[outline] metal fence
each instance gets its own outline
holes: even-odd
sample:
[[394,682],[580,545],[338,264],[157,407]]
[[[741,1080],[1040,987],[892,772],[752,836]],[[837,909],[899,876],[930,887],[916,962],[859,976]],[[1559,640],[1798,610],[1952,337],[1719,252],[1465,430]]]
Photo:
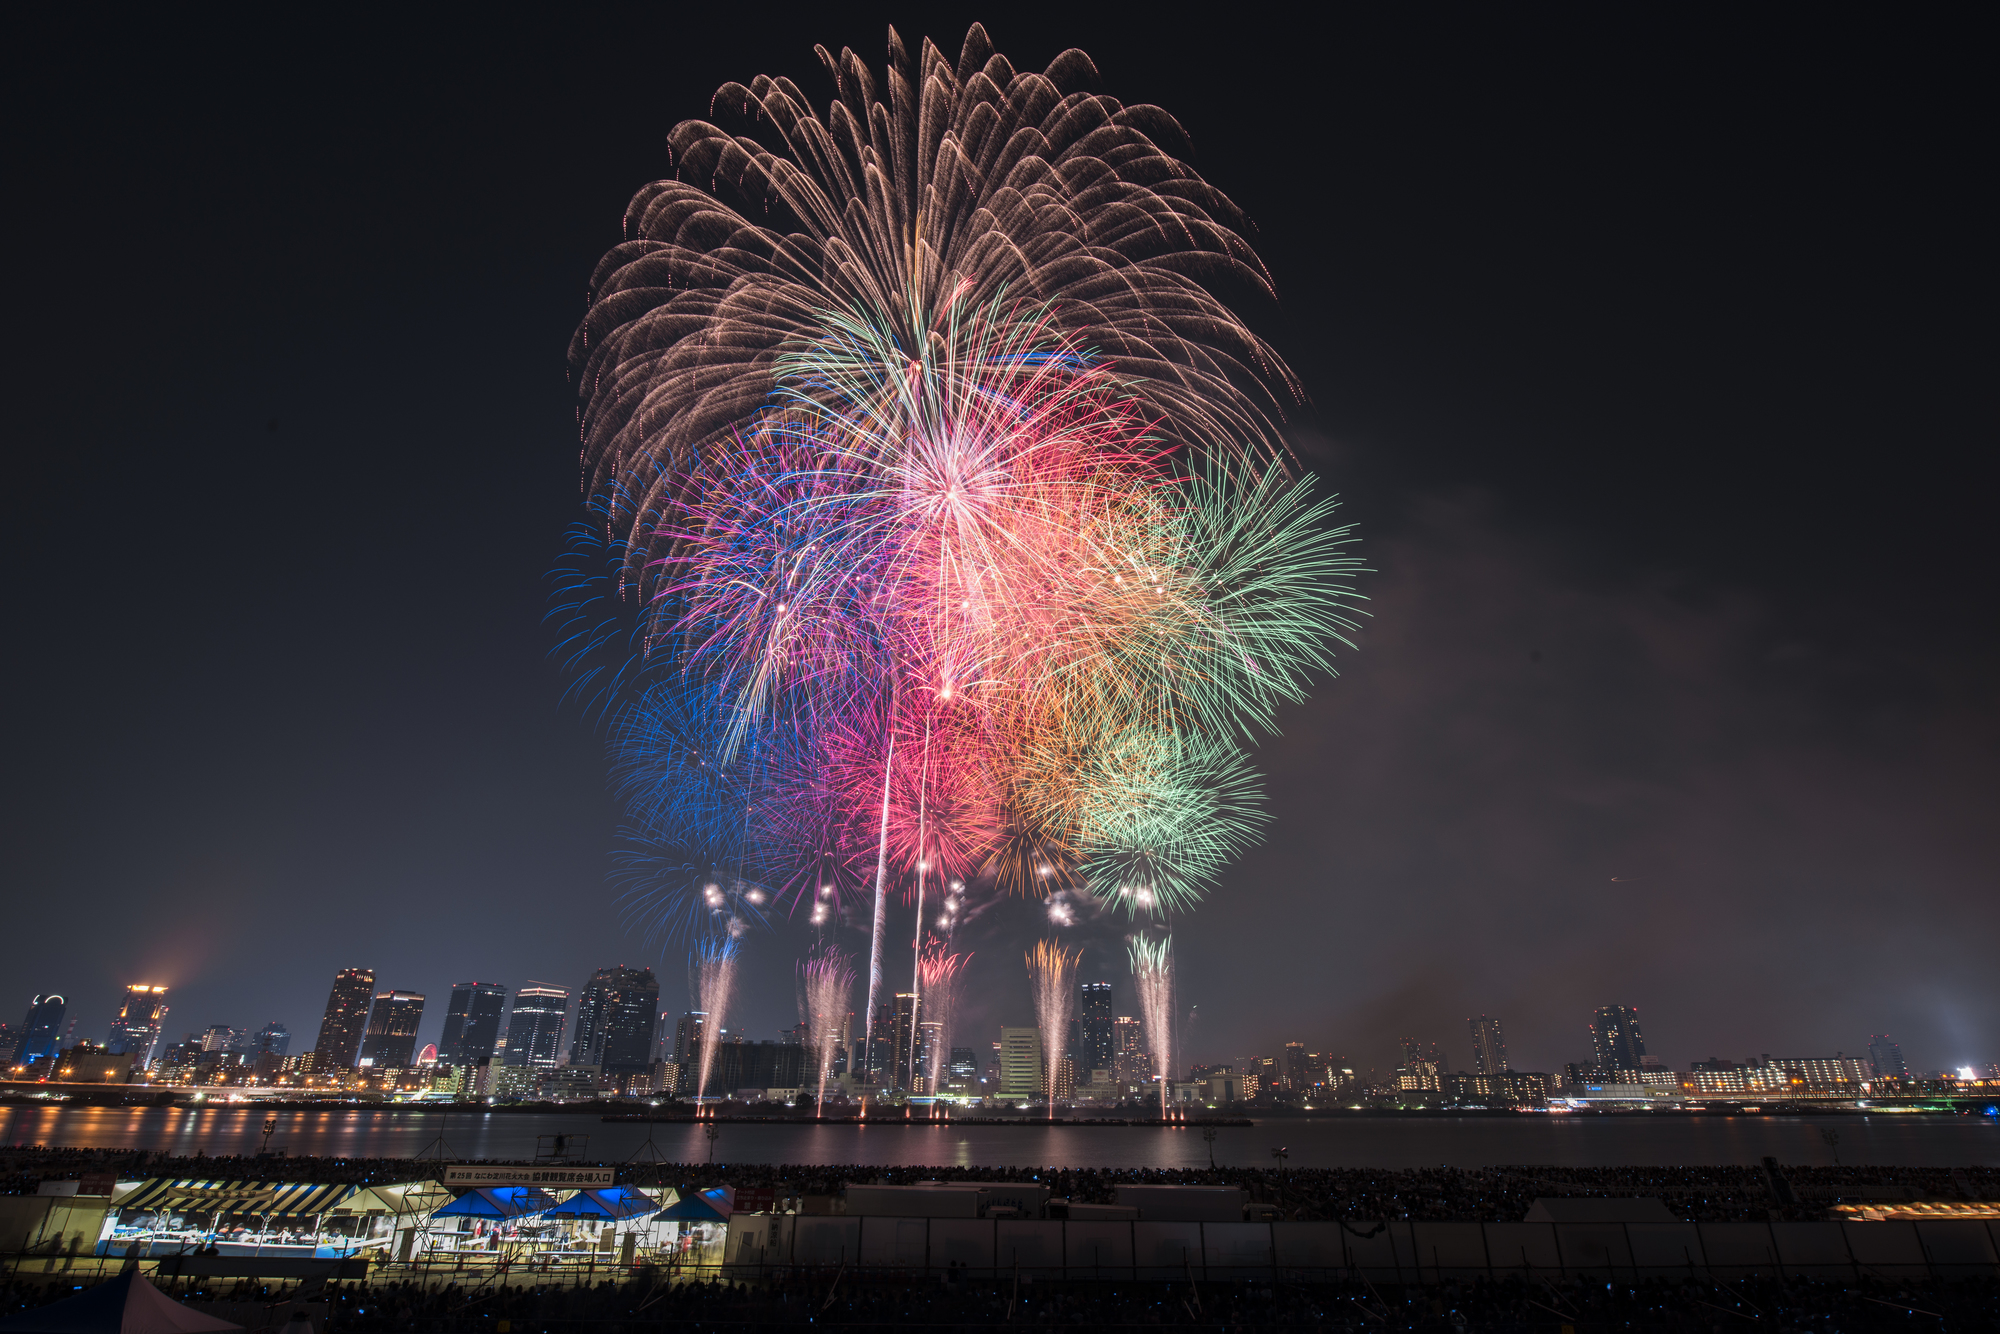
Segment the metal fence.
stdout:
[[1591,1275],[1638,1280],[1681,1276],[1811,1278],[1959,1278],[2000,1274],[2000,1223],[1974,1219],[1886,1222],[1645,1223],[1311,1222],[1244,1223],[1096,1222],[772,1215],[736,1215],[716,1276],[742,1278],[794,1269],[838,1267],[931,1274],[952,1268],[969,1277],[1029,1276],[1072,1279],[1338,1279],[1354,1276],[1399,1283],[1514,1274]]

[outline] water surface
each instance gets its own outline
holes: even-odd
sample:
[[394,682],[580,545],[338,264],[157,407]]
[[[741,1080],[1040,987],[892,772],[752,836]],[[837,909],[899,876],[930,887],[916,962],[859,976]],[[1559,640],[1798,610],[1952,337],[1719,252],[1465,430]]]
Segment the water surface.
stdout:
[[[2000,1124],[1985,1117],[1880,1114],[1816,1116],[1526,1116],[1428,1117],[1364,1116],[1260,1120],[1250,1127],[1220,1127],[1212,1147],[1218,1165],[1274,1166],[1273,1149],[1283,1147],[1292,1167],[1476,1167],[1525,1163],[1575,1166],[1753,1164],[1768,1153],[1787,1163],[1822,1165],[1835,1161],[1822,1130],[1837,1132],[1840,1160],[1850,1165],[1953,1166],[2000,1162]],[[255,1154],[267,1116],[279,1122],[270,1144],[294,1155],[400,1157],[439,1153],[438,1138],[451,1158],[533,1158],[539,1135],[588,1136],[587,1158],[613,1162],[656,1153],[672,1161],[705,1161],[712,1147],[699,1125],[604,1123],[597,1116],[414,1108],[273,1112],[254,1106],[192,1108],[0,1107],[0,1143],[139,1148],[177,1154]],[[723,1121],[713,1147],[714,1161],[918,1165],[1116,1167],[1207,1166],[1211,1147],[1198,1129],[1039,1127],[754,1124]]]

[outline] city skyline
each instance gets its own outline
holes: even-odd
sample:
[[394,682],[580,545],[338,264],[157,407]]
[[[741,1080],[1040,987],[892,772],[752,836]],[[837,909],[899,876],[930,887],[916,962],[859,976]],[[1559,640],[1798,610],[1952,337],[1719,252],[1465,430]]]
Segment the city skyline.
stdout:
[[[338,970],[317,1029],[330,1054],[303,1067],[322,1075],[336,1069],[416,1066],[416,1053],[430,1050],[440,1066],[470,1066],[490,1058],[495,1068],[527,1066],[545,1072],[573,1065],[602,1070],[607,1078],[632,1076],[663,1060],[685,1065],[696,1059],[705,1014],[698,1009],[664,1010],[653,973],[619,964],[599,968],[578,992],[529,981],[509,999],[502,983],[454,983],[453,1008],[442,1021],[445,1035],[478,1005],[480,1023],[496,1038],[486,1057],[452,1059],[421,1031],[425,995],[401,990],[374,991],[372,969]],[[1356,1078],[1401,1080],[1405,1088],[1435,1089],[1445,1077],[1536,1073],[1571,1083],[1595,1070],[1612,1079],[1620,1072],[1735,1071],[1773,1064],[1771,1049],[1709,1053],[1671,1063],[1647,1052],[1636,1007],[1614,1004],[1589,1009],[1582,1026],[1590,1047],[1580,1060],[1518,1065],[1508,1056],[1502,1016],[1484,1014],[1465,1020],[1472,1042],[1464,1060],[1453,1064],[1436,1038],[1401,1036],[1385,1064],[1366,1059],[1381,1043],[1347,1046],[1266,1035],[1260,1056],[1184,1053],[1176,1080],[1188,1071],[1218,1071],[1255,1087],[1298,1088],[1315,1062],[1344,1064]],[[1120,1014],[1118,990],[1110,981],[1076,982],[1077,1018],[1070,1021],[1059,1085],[1078,1088],[1100,1068],[1118,1083],[1144,1082],[1151,1074],[1127,1074],[1126,1053],[1150,1072],[1136,1017]],[[1859,1054],[1839,1044],[1809,1043],[1810,1056],[1777,1058],[1822,1077],[1821,1067],[1887,1075],[2000,1077],[2000,1064],[1981,1054],[1930,1067],[1910,1061],[1892,1034],[1871,1032]],[[885,1004],[879,1039],[886,1068],[915,1071],[916,1041],[944,1041],[955,1065],[960,1052],[980,1049],[990,1039],[959,1022],[948,1036],[913,1012],[908,992]],[[188,1034],[187,1041],[205,1051],[288,1054],[290,1034],[283,1022],[271,1021],[260,1031],[219,1023]],[[36,997],[22,1025],[0,1024],[0,1053],[26,1052],[62,1032],[62,1014]],[[1040,1034],[1034,1024],[1002,1024],[990,1032],[1003,1087],[1018,1086],[1030,1077],[1023,1036],[1007,1052],[1008,1034]],[[95,1045],[116,1053],[133,996],[164,1017],[165,987],[134,983],[106,1041]],[[720,1035],[726,1046],[800,1045],[805,1029],[794,1023],[769,1036],[724,1027]],[[730,1052],[724,1076],[734,1078],[761,1057]],[[860,1051],[850,1009],[842,1038],[857,1044],[837,1059],[840,1070]],[[1032,1078],[1047,1079],[1037,1035]],[[173,1045],[155,1022],[154,1052]],[[1716,1089],[1740,1087],[1718,1073]],[[363,1026],[358,1042],[351,1033],[358,1014]]]
[[[1982,212],[1964,199],[1970,87],[1840,31],[1816,35],[1838,58],[1764,61],[1792,37],[1767,16],[1731,43],[1604,13],[1582,25],[1473,15],[1451,29],[1343,11],[1276,49],[1260,31],[1140,32],[1106,14],[996,22],[993,40],[1025,69],[1082,46],[1109,94],[1165,107],[1188,131],[1188,162],[1245,209],[1275,297],[1230,297],[1302,377],[1286,440],[1363,535],[1370,617],[1340,667],[1260,745],[1269,835],[1175,931],[1183,1053],[1212,1062],[1298,1038],[1386,1070],[1408,1034],[1469,1069],[1467,1015],[1503,1015],[1512,1065],[1554,1070],[1593,1054],[1576,1016],[1612,1002],[1641,1011],[1648,1052],[1674,1064],[1753,1051],[1856,1052],[1886,1030],[1920,1069],[1988,1059],[2000,1041],[2000,984],[1993,979],[1996,648],[1978,485],[1937,486],[1987,451]],[[632,191],[674,169],[663,136],[727,80],[785,71],[823,105],[812,41],[878,61],[886,24],[953,44],[973,14],[855,11],[772,32],[641,15],[615,52],[566,16],[543,37],[417,22],[390,48],[340,33],[276,60],[265,36],[207,18],[55,43],[23,88],[35,107],[78,107],[27,136],[23,198],[89,201],[115,179],[139,197],[189,201],[151,217],[144,262],[104,266],[131,238],[115,210],[26,208],[8,437],[31,443],[5,529],[18,546],[15,619],[48,645],[5,664],[11,698],[25,700],[1,807],[15,934],[36,944],[0,981],[11,1026],[35,995],[60,994],[77,1037],[104,1040],[131,985],[168,987],[166,1038],[277,1021],[309,1047],[335,970],[366,962],[374,989],[427,995],[416,1046],[441,1040],[452,985],[546,979],[575,996],[612,960],[654,970],[663,1012],[683,1004],[685,955],[624,924],[602,740],[565,684],[543,617],[578,495],[576,393],[563,364],[592,269],[621,232]],[[972,895],[958,921],[965,1032],[1029,1022],[1020,950],[1048,931],[1085,948],[1078,978],[1129,986],[1115,921],[1054,927],[1041,904]],[[744,936],[732,1032],[777,1035],[795,1020],[794,964],[819,934],[803,916]],[[89,356],[111,310],[146,354],[111,377]],[[113,535],[146,531],[152,577],[134,578],[128,540],[79,541],[91,505]],[[1587,40],[1629,55],[1617,79],[1566,54]],[[499,73],[528,58],[548,74],[529,88]],[[869,935],[849,920],[831,938],[857,952]]]

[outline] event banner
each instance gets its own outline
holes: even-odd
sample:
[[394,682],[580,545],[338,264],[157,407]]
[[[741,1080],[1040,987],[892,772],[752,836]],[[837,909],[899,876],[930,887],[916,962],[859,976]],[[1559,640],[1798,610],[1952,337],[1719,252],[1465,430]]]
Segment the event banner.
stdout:
[[469,1187],[521,1186],[592,1188],[613,1186],[617,1168],[609,1166],[475,1164],[446,1164],[439,1179],[444,1186]]

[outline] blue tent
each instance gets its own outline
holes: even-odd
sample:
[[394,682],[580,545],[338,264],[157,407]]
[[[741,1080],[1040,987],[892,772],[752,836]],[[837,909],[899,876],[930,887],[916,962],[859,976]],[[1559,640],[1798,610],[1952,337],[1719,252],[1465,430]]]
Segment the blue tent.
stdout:
[[660,1211],[656,1216],[659,1220],[682,1222],[726,1222],[732,1210],[732,1193],[726,1188],[712,1188],[697,1195],[684,1196],[676,1203]]
[[657,1210],[659,1206],[656,1201],[630,1188],[618,1187],[580,1190],[566,1200],[545,1212],[545,1216],[551,1218],[581,1218],[621,1220]]
[[507,1186],[474,1189],[435,1211],[433,1217],[467,1217],[492,1220],[515,1219],[543,1213],[556,1204],[554,1197],[536,1187]]

